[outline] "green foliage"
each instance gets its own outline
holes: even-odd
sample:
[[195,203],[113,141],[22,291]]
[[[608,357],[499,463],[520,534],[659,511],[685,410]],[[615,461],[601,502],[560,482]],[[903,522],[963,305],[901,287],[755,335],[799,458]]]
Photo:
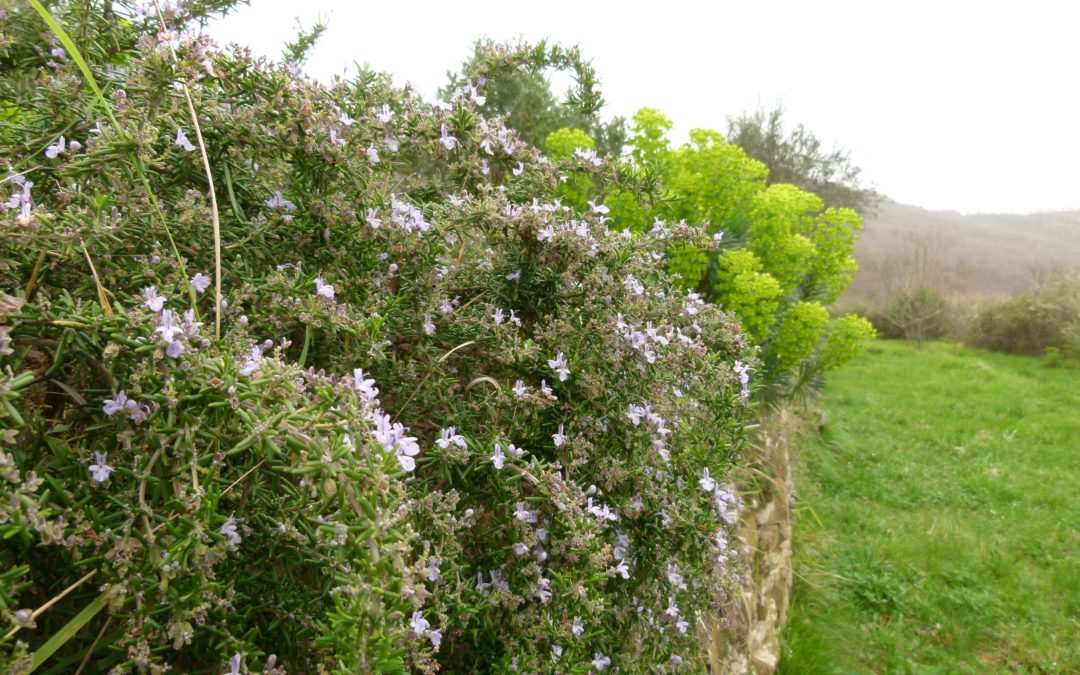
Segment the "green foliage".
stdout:
[[284,62],[298,66],[305,63],[311,50],[328,28],[325,22],[319,21],[309,28],[298,25],[296,30],[297,34],[294,40],[286,43],[282,57]]
[[782,371],[790,372],[812,356],[821,342],[830,319],[828,310],[820,303],[801,301],[788,307],[780,318],[772,339],[769,350],[777,362],[777,367]]
[[820,350],[819,357],[821,370],[831,370],[855,358],[862,350],[865,343],[874,339],[877,334],[872,324],[866,318],[853,314],[847,314],[831,321],[824,346]]
[[667,271],[676,278],[678,283],[685,288],[692,290],[698,288],[707,271],[709,259],[708,250],[689,244],[678,244],[670,247],[667,252]]
[[713,296],[720,305],[738,316],[748,336],[754,341],[759,343],[765,340],[776,320],[783,296],[783,290],[775,277],[762,271],[762,264],[752,251],[746,249],[724,250],[718,258],[716,282],[712,289]]
[[[576,150],[595,150],[595,141],[582,130],[562,128],[549,134],[543,143],[549,157],[572,163]],[[578,210],[583,210],[587,208],[590,196],[594,190],[594,180],[589,171],[574,171],[566,174],[566,180],[559,185],[558,193],[564,204]]]
[[563,127],[547,135],[544,142],[544,147],[549,157],[561,160],[570,160],[573,156],[576,149],[596,149],[596,143],[586,132],[580,129],[571,129]]
[[822,404],[829,421],[820,437],[809,439],[796,453],[795,479],[802,503],[793,534],[795,583],[779,672],[788,675],[830,672],[1071,673],[1080,671],[1075,619],[1080,606],[1080,542],[1070,516],[1080,510],[1080,493],[1075,489],[1076,439],[1080,431],[1080,396],[1075,369],[1042,369],[1042,358],[1002,355],[936,342],[920,350],[894,341],[880,341],[848,365],[830,373]]
[[630,142],[630,155],[640,164],[661,164],[666,161],[669,148],[669,142],[666,136],[674,124],[658,110],[651,108],[642,108],[633,115],[631,123],[632,136]]
[[[698,618],[718,611],[736,589],[733,523],[741,502],[725,482],[743,457],[749,386],[739,376],[757,363],[733,318],[672,283],[662,270],[667,249],[713,250],[703,230],[678,224],[626,236],[610,230],[597,203],[578,210],[558,201],[562,175],[571,173],[636,196],[651,189],[634,169],[591,157],[546,158],[479,105],[483,89],[463,88],[433,106],[371,71],[328,87],[237,50],[222,52],[185,28],[200,16],[188,2],[165,16],[177,37],[175,62],[155,16],[117,20],[91,3],[53,3],[49,10],[87,60],[54,54],[38,13],[20,6],[0,20],[5,37],[0,91],[19,108],[0,150],[11,165],[0,204],[0,622],[0,668],[73,673],[82,660],[116,672],[370,672],[587,671],[595,660],[621,671],[705,667]],[[574,101],[595,114],[595,79],[577,51],[542,45],[481,49],[468,74],[472,80],[519,68],[572,67],[581,86]],[[179,79],[191,92],[219,205],[216,214],[196,135]],[[718,485],[698,488],[707,469]],[[85,90],[91,76],[101,100]]]

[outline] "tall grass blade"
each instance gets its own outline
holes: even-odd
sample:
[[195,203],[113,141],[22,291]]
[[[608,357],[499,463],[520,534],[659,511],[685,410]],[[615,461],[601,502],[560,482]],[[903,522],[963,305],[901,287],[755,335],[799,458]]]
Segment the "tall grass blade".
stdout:
[[[63,27],[38,0],[27,0],[60,41],[70,57],[76,64],[94,94],[98,104],[119,136],[124,139],[129,140],[123,128],[113,113],[109,104],[97,83],[92,72],[75,43]],[[188,280],[184,263],[155,195],[153,193],[141,161],[133,149],[128,152],[132,160],[141,183],[146,191],[160,223],[164,230],[187,287],[189,297],[192,308],[197,313],[195,293]]]
[[[221,244],[219,211],[216,196],[216,190],[205,144],[200,125],[189,89],[186,82],[181,82],[181,86],[193,125],[207,181],[211,205],[215,261],[215,339],[220,339],[222,294],[221,289]],[[154,0],[154,5],[163,31],[167,29],[158,1]],[[169,50],[174,64],[178,63],[178,58],[171,42],[168,42]]]
[[108,604],[108,591],[98,596],[55,634],[33,654],[31,668],[31,672],[39,667],[74,636]]

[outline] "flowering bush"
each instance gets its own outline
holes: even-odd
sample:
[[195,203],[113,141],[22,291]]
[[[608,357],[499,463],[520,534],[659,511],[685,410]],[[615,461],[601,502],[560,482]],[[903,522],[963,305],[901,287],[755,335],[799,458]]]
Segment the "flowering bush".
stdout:
[[730,534],[740,502],[727,481],[742,452],[751,355],[734,318],[666,279],[662,257],[672,246],[714,247],[700,228],[659,222],[640,234],[614,232],[597,200],[576,210],[556,199],[562,177],[573,170],[601,182],[628,172],[587,152],[549,159],[483,111],[483,75],[499,68],[582,65],[573,50],[493,47],[452,100],[429,104],[369,71],[327,87],[235,48],[223,51],[190,30],[194,20],[226,3],[118,3],[105,15],[89,4],[43,7],[34,0],[0,18],[0,90],[10,106],[0,148],[8,167],[0,226],[0,557],[0,662],[15,673],[43,665],[64,673],[84,662],[115,672],[263,672],[701,670],[699,618],[721,607],[738,560]]

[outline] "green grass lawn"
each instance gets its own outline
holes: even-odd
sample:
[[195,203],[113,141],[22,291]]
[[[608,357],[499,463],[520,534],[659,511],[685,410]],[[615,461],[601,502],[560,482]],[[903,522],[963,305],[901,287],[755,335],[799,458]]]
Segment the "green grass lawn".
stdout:
[[830,375],[823,402],[829,420],[820,437],[806,441],[797,461],[796,486],[801,496],[794,536],[796,581],[780,673],[1080,673],[1080,367],[1047,368],[1045,360],[988,353],[938,343],[919,350],[900,343],[881,341],[853,363]]

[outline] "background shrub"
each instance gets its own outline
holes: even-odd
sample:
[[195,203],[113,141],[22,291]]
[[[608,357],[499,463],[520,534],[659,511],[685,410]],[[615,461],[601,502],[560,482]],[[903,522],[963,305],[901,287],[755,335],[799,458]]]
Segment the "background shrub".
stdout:
[[[599,199],[579,211],[557,201],[561,175],[574,171],[600,186],[617,180],[633,195],[633,171],[584,153],[549,159],[483,111],[482,77],[523,68],[562,67],[589,74],[576,49],[491,46],[477,55],[448,101],[429,104],[370,71],[325,88],[297,72],[303,41],[284,67],[255,59],[241,49],[220,50],[185,27],[222,3],[165,3],[164,23],[139,5],[57,2],[49,10],[79,44],[62,46],[33,8],[20,5],[1,18],[0,93],[15,106],[0,152],[9,166],[0,230],[0,618],[13,629],[0,635],[0,662],[14,672],[39,665],[65,673],[84,660],[118,672],[541,671],[701,669],[699,618],[722,607],[738,560],[731,533],[740,501],[726,481],[742,455],[751,353],[734,318],[666,279],[662,254],[673,247],[716,248],[701,227],[662,224],[628,237],[607,228]],[[590,77],[580,77],[576,101],[587,111],[596,101]]]
[[996,351],[1025,354],[1044,354],[1049,347],[1067,355],[1080,352],[1080,277],[1073,275],[1057,278],[1041,285],[1029,292],[1007,300],[982,306],[977,310],[967,340],[971,345]]

